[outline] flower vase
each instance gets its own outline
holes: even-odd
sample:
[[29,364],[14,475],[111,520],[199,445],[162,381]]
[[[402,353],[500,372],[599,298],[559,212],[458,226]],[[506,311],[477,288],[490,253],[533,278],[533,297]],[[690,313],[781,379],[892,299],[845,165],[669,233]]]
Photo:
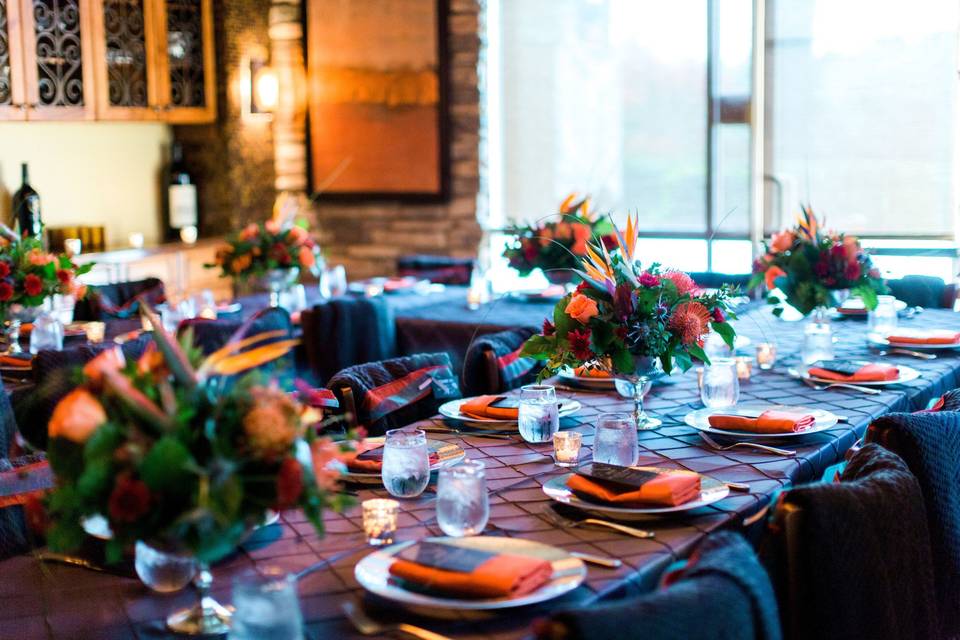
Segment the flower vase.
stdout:
[[6,355],[23,353],[23,350],[19,341],[23,322],[32,322],[39,314],[42,308],[40,307],[26,307],[16,304],[7,309],[5,316],[5,320],[2,321],[2,329],[4,348],[0,354]]
[[188,635],[224,635],[229,631],[231,614],[230,610],[218,603],[209,593],[213,578],[208,562],[198,562],[198,570],[193,580],[197,595],[197,602],[191,607],[172,613],[167,617],[166,622],[168,629],[176,633]]
[[289,289],[299,279],[299,269],[295,268],[288,269],[272,269],[257,277],[244,280],[234,280],[234,298],[255,293],[269,293],[269,307],[279,307],[281,294]]
[[652,380],[662,372],[657,358],[648,356],[634,356],[634,372],[629,374],[614,373],[614,380],[617,391],[621,396],[632,399],[634,403],[633,417],[638,430],[646,430],[653,429],[661,425],[662,421],[646,414],[643,408],[643,398],[652,386]]
[[804,330],[801,353],[803,364],[808,365],[823,360],[834,360],[833,341],[833,333],[826,307],[821,306],[814,309],[807,320]]

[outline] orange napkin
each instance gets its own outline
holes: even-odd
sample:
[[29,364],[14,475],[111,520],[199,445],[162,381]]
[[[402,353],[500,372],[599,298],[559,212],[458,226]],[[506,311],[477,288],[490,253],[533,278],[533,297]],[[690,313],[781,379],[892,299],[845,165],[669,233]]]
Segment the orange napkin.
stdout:
[[417,279],[413,277],[393,277],[386,280],[383,285],[384,291],[396,291],[414,287],[417,283]]
[[490,558],[469,572],[454,571],[426,566],[413,561],[397,558],[389,567],[390,574],[424,588],[454,595],[478,598],[493,598],[524,595],[533,592],[551,579],[553,571],[552,565],[546,560],[525,556],[501,554]]
[[808,371],[809,375],[818,378],[846,382],[863,382],[897,380],[899,377],[899,370],[896,366],[872,363],[863,366],[855,373],[851,375],[847,375],[827,369],[818,367],[811,367]]
[[766,410],[756,418],[743,416],[716,414],[710,415],[708,419],[710,426],[719,429],[751,432],[758,433],[780,433],[799,432],[813,427],[816,419],[813,415],[799,412],[782,410]]
[[700,478],[698,474],[686,471],[675,471],[661,474],[645,483],[639,488],[627,488],[616,484],[600,482],[574,473],[566,482],[567,486],[576,493],[581,493],[603,502],[626,505],[636,504],[647,505],[675,506],[697,499],[700,494]]
[[584,366],[575,368],[574,372],[577,377],[600,378],[610,378],[611,374],[607,371],[600,369],[591,369]]
[[940,345],[950,345],[960,343],[960,332],[949,330],[903,330],[887,336],[887,340],[892,343],[915,344]]
[[30,369],[32,365],[32,356],[26,353],[25,357],[19,357],[11,355],[0,355],[0,365],[11,368],[15,368]]
[[470,399],[462,404],[460,408],[461,413],[468,416],[476,418],[487,418],[513,420],[518,418],[518,407],[495,407],[490,405],[504,398],[503,396],[493,395],[483,395]]
[[[361,459],[359,456],[367,451],[371,451],[383,447],[382,442],[368,446],[360,445],[357,451],[347,452],[341,456],[341,460],[347,467],[349,471],[360,473],[379,473],[382,469],[382,456]],[[431,467],[439,461],[439,455],[435,452],[430,452],[428,456]]]

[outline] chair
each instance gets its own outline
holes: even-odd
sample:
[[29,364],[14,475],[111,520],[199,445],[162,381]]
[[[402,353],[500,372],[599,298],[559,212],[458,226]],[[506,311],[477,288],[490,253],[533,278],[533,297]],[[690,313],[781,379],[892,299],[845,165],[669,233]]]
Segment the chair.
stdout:
[[815,484],[791,490],[780,496],[762,546],[762,555],[777,591],[785,639],[802,640],[809,638],[847,640],[882,638],[893,640],[919,640],[938,637],[931,548],[920,486],[902,459],[876,444],[865,445],[851,458],[838,482]]
[[26,483],[22,477],[22,472],[37,464],[43,464],[43,454],[12,459],[8,458],[17,429],[13,411],[8,393],[0,393],[0,449],[0,559],[23,553],[31,548],[31,536],[28,528],[22,499],[12,494],[21,490]]
[[949,391],[931,404],[930,408],[922,412],[955,412],[960,411],[960,388]]
[[165,301],[164,283],[155,277],[142,280],[116,283],[91,287],[86,298],[77,301],[74,310],[74,320],[79,321],[99,321],[113,319],[134,317],[139,311],[139,300],[146,300],[152,307]]
[[892,295],[910,306],[918,306],[930,308],[953,308],[957,295],[956,287],[945,283],[943,279],[937,277],[918,275],[908,275],[901,279],[886,280],[886,283]]
[[502,393],[533,381],[541,367],[537,361],[531,358],[520,357],[519,353],[526,340],[536,332],[528,327],[520,329],[509,330],[477,337],[470,346],[465,356],[463,374],[463,385],[464,393],[469,396]]
[[[16,422],[20,427],[21,434],[30,444],[39,449],[45,449],[47,442],[47,425],[54,408],[59,401],[75,387],[74,371],[87,363],[104,350],[116,345],[104,343],[99,345],[91,345],[87,344],[58,351],[54,350],[40,350],[34,358],[32,365],[32,374],[35,386],[29,393],[18,395],[15,405]],[[123,344],[121,350],[127,360],[135,360],[139,358],[153,339],[152,334],[147,333]]]
[[182,321],[176,330],[179,338],[190,328],[193,333],[193,345],[207,355],[223,347],[234,334],[242,329],[244,337],[251,336],[270,331],[282,331],[283,335],[275,339],[290,339],[293,334],[293,326],[290,315],[285,309],[278,307],[267,307],[256,312],[245,322],[238,319],[217,319],[195,318]]
[[715,272],[691,272],[689,274],[696,284],[702,288],[716,289],[726,284],[734,286],[739,286],[741,291],[745,293],[751,274],[726,274]]
[[398,258],[397,265],[397,276],[412,276],[423,279],[427,279],[431,282],[454,285],[469,285],[475,261],[471,258],[456,258],[447,256],[425,255],[411,255]]
[[331,299],[301,313],[302,343],[307,363],[320,383],[327,381],[337,372],[357,364],[389,359],[397,355],[396,330],[392,311],[386,302],[379,298],[361,298],[346,297]]
[[364,426],[369,435],[382,435],[387,430],[400,427],[436,414],[441,403],[446,400],[460,397],[459,387],[452,370],[449,355],[441,353],[432,353],[391,359],[352,366],[334,375],[327,384],[337,397],[351,427]]
[[960,635],[960,412],[941,411],[914,414],[896,413],[881,417],[871,424],[865,437],[865,441],[878,443],[901,457],[918,480],[923,497],[935,564],[934,573],[940,617],[942,621],[944,635]]
[[597,603],[583,608],[562,610],[552,615],[548,622],[534,625],[538,636],[544,640],[677,640],[777,640],[781,638],[775,597],[769,579],[749,544],[739,534],[718,531],[704,540],[682,570],[667,575],[661,588],[652,593],[612,603]]

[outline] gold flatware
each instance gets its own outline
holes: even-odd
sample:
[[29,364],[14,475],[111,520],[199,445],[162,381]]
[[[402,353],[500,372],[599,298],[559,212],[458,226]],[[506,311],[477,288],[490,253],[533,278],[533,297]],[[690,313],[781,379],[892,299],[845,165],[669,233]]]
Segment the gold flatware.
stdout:
[[570,555],[587,563],[608,568],[618,568],[623,565],[621,560],[582,552],[571,551]]
[[890,348],[890,349],[878,351],[878,355],[882,356],[891,355],[904,355],[924,360],[933,360],[937,359],[937,354],[927,353],[901,348]]
[[745,492],[749,493],[750,489],[749,485],[745,483],[731,482],[725,482],[726,486],[733,491]]
[[352,601],[342,603],[341,608],[356,629],[362,634],[368,636],[380,636],[390,632],[400,632],[421,640],[452,640],[446,636],[441,635],[420,627],[404,623],[396,624],[381,624],[371,619],[357,606]]
[[588,518],[577,521],[572,521],[566,526],[573,527],[591,525],[608,528],[633,537],[641,539],[650,539],[656,537],[653,531],[639,529],[618,523],[592,518]]

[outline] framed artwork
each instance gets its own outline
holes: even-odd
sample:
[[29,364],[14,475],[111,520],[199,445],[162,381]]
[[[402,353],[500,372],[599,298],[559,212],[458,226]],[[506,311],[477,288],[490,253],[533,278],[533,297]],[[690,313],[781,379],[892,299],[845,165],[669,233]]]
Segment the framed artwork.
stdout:
[[311,192],[319,199],[363,199],[386,198],[405,200],[435,201],[447,198],[449,175],[446,52],[447,0],[307,0],[305,16],[308,82],[308,172]]

